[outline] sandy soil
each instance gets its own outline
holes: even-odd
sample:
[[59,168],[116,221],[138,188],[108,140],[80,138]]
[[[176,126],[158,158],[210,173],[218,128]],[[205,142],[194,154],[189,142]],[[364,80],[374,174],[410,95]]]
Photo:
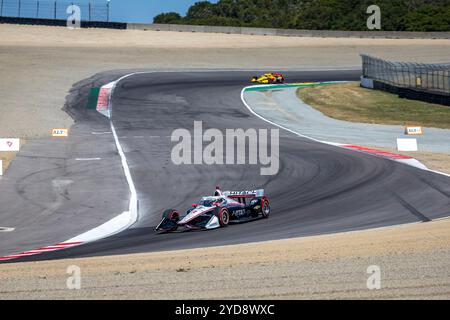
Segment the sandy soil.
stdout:
[[439,153],[421,152],[399,152],[402,154],[408,155],[415,158],[425,164],[429,168],[433,170],[442,172],[450,174],[450,155],[448,154]]
[[[17,153],[18,152],[0,152],[0,160],[2,160],[3,161],[2,165],[3,169],[3,173],[5,173],[12,160],[16,157]],[[20,148],[21,148],[25,145],[26,141],[27,140],[21,139],[20,142]]]
[[6,172],[7,169],[11,161],[14,159],[17,154],[16,152],[0,152],[0,160],[2,160],[2,165],[3,173]]
[[391,46],[395,47],[414,46],[442,46],[447,47],[450,43],[450,39],[385,39],[339,38],[289,37],[228,34],[190,33],[155,31],[127,30],[101,29],[88,29],[74,30],[61,27],[57,28],[46,26],[28,26],[6,25],[2,28],[2,44],[7,45],[45,46],[82,47],[123,47],[182,48],[232,48],[236,49],[243,48],[298,47],[331,47],[354,46]]
[[[428,127],[448,128],[450,125],[447,107],[429,103],[399,99],[396,96],[378,91],[365,91],[356,83],[349,83],[324,87],[308,88],[296,91],[301,100],[306,101],[311,105],[329,117],[347,121],[365,123],[392,124],[403,125],[406,123],[413,123],[421,126]],[[376,146],[366,146],[375,149],[396,153],[415,158],[423,163],[430,169],[450,174],[450,154],[433,152],[400,152],[395,149]],[[394,109],[400,104],[404,105],[402,111],[402,115],[395,114],[394,118],[388,116],[392,114],[390,109]],[[374,106],[379,106],[381,100],[384,104],[384,110],[375,110]],[[415,106],[413,110],[407,110],[404,106],[410,107]],[[405,121],[402,116],[412,120]],[[437,117],[441,117],[438,121],[432,119]],[[337,101],[329,102],[332,97]],[[408,116],[408,112],[415,113]],[[313,96],[306,98],[308,94]],[[364,98],[361,94],[365,94]]]
[[[0,265],[0,299],[186,299],[216,298],[221,299],[327,299],[354,298],[450,299],[450,219],[439,221],[373,230],[224,247],[144,254],[4,265]],[[66,286],[68,267],[73,265],[81,268],[81,290],[68,290]],[[367,289],[368,266],[380,266],[381,274],[381,290],[371,290]]]
[[412,157],[418,160],[428,167],[429,169],[442,172],[450,175],[450,154],[429,152],[424,152],[420,151],[416,152],[401,152],[395,149],[387,148],[383,148],[376,146],[367,146],[367,147],[403,155]]
[[[450,298],[450,231],[450,222],[445,221],[381,230],[237,246],[164,253],[13,265],[0,265],[0,299],[13,298],[83,298],[250,298],[348,298],[352,297],[440,298]],[[195,68],[299,69],[303,68],[360,67],[359,53],[363,52],[389,59],[436,62],[448,60],[450,49],[450,40],[393,40],[263,37],[244,35],[171,33],[146,31],[88,30],[68,30],[64,28],[0,25],[0,136],[30,138],[47,136],[51,128],[71,126],[72,120],[61,110],[66,95],[72,84],[101,71],[116,69],[151,68],[158,69]],[[74,263],[82,268],[83,290],[72,291],[66,289],[67,267]],[[382,289],[375,291],[366,290],[367,267],[374,264],[379,265],[382,271]]]
[[254,69],[356,67],[361,65],[359,53],[364,52],[385,58],[418,61],[441,62],[447,60],[450,52],[450,40],[406,40],[299,38],[241,35],[185,33],[130,30],[110,30],[92,29],[72,30],[60,27],[2,25],[0,32],[0,136],[34,138],[48,135],[49,129],[69,126],[73,122],[61,109],[66,95],[73,83],[99,72],[114,69],[154,68],[159,69],[198,68],[241,68]]

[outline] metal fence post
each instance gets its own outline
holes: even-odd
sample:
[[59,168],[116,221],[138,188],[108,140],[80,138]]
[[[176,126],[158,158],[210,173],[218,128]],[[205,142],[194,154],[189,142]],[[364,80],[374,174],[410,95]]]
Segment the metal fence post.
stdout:
[[54,20],[56,20],[57,12],[57,1],[55,0],[54,5]]
[[3,16],[3,1],[5,0],[1,0],[0,15],[1,16]]
[[37,2],[36,17],[37,18],[39,18],[39,10],[40,4],[38,0]]
[[109,22],[110,8],[110,1],[108,0],[107,3],[107,22]]
[[89,1],[88,5],[89,17],[89,21],[91,21],[91,8],[92,10],[91,6],[91,2]]
[[404,62],[392,62],[365,55],[361,55],[363,64],[363,76],[387,84],[397,87],[415,89],[419,89],[423,91],[432,93],[437,92],[446,95],[450,95],[450,64],[431,64]]
[[21,13],[21,0],[19,0],[18,3],[18,16],[20,19]]

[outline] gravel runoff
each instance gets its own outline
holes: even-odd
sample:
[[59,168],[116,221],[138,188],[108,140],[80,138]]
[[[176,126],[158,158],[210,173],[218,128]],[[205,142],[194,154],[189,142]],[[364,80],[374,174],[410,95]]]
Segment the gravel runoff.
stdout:
[[[390,237],[379,231],[366,231],[342,240],[339,246],[333,237],[330,242],[316,236],[304,244],[282,242],[268,254],[268,247],[261,245],[203,249],[170,253],[116,257],[112,261],[102,258],[0,266],[0,299],[13,298],[60,298],[153,298],[248,297],[317,298],[364,297],[449,298],[449,262],[448,222],[432,222],[433,226],[444,228],[444,233],[419,226],[411,232],[402,232],[398,226]],[[152,44],[164,39],[165,44],[149,46],[135,46],[128,41],[130,33],[120,39],[110,36],[123,31],[96,30],[97,39],[93,39],[88,30],[67,31],[63,28],[0,25],[0,63],[1,67],[0,88],[0,136],[33,138],[47,136],[49,128],[70,126],[74,121],[61,109],[64,104],[64,98],[73,83],[105,70],[132,68],[227,68],[272,69],[349,67],[360,66],[359,53],[363,52],[389,59],[436,62],[448,57],[450,42],[425,40],[412,43],[393,40],[340,41],[332,44],[329,39],[319,39],[306,43],[304,39],[294,45],[274,46],[273,37],[258,37],[259,49],[255,51],[249,43],[256,37],[248,36],[237,39],[231,35],[223,35],[216,47],[208,46],[215,34],[208,37],[183,34],[133,31],[139,43],[144,36]],[[364,286],[367,265],[375,262],[387,266],[390,280],[389,290],[368,291]],[[85,275],[84,289],[79,291],[66,291],[67,266],[74,263],[80,264]],[[424,230],[427,240],[447,241],[441,245],[422,247],[427,241],[418,234]],[[373,242],[380,242],[377,252],[359,253],[355,251],[355,246],[363,250],[373,247]],[[294,260],[282,263],[286,248],[292,248]],[[345,246],[351,249],[346,257],[334,258],[335,253],[342,253]],[[172,288],[181,281],[189,282],[179,291]],[[198,37],[194,47],[186,49],[185,42],[193,43],[191,37]],[[89,46],[82,42],[83,36],[93,41]],[[408,250],[398,246],[402,244],[412,244]],[[235,277],[236,271],[243,275],[238,282]],[[83,35],[73,42],[74,33]],[[247,250],[253,250],[253,263]],[[229,261],[229,257],[236,259],[234,263]],[[72,32],[67,37],[61,33]],[[168,260],[173,262],[166,268]],[[212,277],[218,281],[209,282]],[[323,246],[319,251],[316,245]]]
[[[277,123],[297,132],[322,141],[376,146],[395,149],[397,138],[411,138],[404,135],[404,127],[397,125],[382,125],[376,124],[356,123],[334,119],[326,116],[319,111],[300,100],[296,94],[297,88],[287,88],[265,91],[251,91],[245,93],[245,99],[250,105],[255,112]],[[446,129],[429,128],[425,128],[425,135],[415,137],[418,141],[418,146],[420,151],[436,152],[450,154],[450,130]]]
[[[0,265],[0,299],[187,299],[280,299],[450,299],[450,218],[445,220],[380,229],[295,239],[222,247],[131,255]],[[81,290],[68,290],[66,285],[69,275],[67,271],[70,266],[79,266],[81,273]],[[372,265],[380,268],[380,289],[368,290],[368,269]]]
[[444,62],[450,51],[450,40],[346,39],[272,37],[244,35],[209,34],[126,30],[113,30],[91,29],[71,30],[59,27],[7,25],[3,23],[0,27],[0,136],[28,138],[47,137],[52,128],[67,128],[74,122],[62,109],[67,93],[74,83],[100,72],[116,69],[166,69],[195,68],[258,69],[265,70],[292,69],[359,68],[361,64],[360,53],[365,53],[393,60],[407,60],[425,62]]

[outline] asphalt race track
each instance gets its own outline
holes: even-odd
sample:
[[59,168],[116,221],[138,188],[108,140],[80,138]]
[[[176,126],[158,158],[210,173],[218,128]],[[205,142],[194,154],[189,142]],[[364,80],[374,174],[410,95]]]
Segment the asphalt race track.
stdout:
[[[193,132],[194,121],[203,121],[203,129],[216,128],[222,130],[240,128],[275,128],[251,114],[242,103],[240,97],[241,91],[254,72],[187,72],[181,73],[154,73],[135,75],[121,82],[113,95],[113,122],[125,153],[138,194],[140,220],[130,229],[115,236],[93,243],[61,251],[29,257],[19,261],[28,261],[170,250],[234,244],[338,232],[426,221],[450,215],[450,178],[387,160],[318,143],[280,130],[280,170],[276,176],[260,176],[260,165],[174,165],[171,160],[171,149],[176,144],[169,139],[174,129],[185,128]],[[272,212],[270,218],[216,230],[169,234],[157,234],[153,231],[164,209],[175,208],[184,211],[201,196],[212,194],[216,185],[233,190],[264,188],[271,202]],[[359,80],[360,71],[287,72],[288,82],[305,81]]]

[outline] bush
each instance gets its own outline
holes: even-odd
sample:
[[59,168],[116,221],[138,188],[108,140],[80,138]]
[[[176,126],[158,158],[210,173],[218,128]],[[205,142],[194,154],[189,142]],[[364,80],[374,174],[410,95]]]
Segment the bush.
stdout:
[[154,18],[154,23],[167,23],[211,25],[302,29],[325,30],[367,30],[366,23],[368,16],[366,12],[367,7],[375,3],[380,7],[382,15],[382,30],[389,31],[450,31],[450,7],[449,0],[310,0],[220,0],[215,4],[205,1],[198,2],[189,8],[187,15],[183,17],[173,12],[160,14]]

